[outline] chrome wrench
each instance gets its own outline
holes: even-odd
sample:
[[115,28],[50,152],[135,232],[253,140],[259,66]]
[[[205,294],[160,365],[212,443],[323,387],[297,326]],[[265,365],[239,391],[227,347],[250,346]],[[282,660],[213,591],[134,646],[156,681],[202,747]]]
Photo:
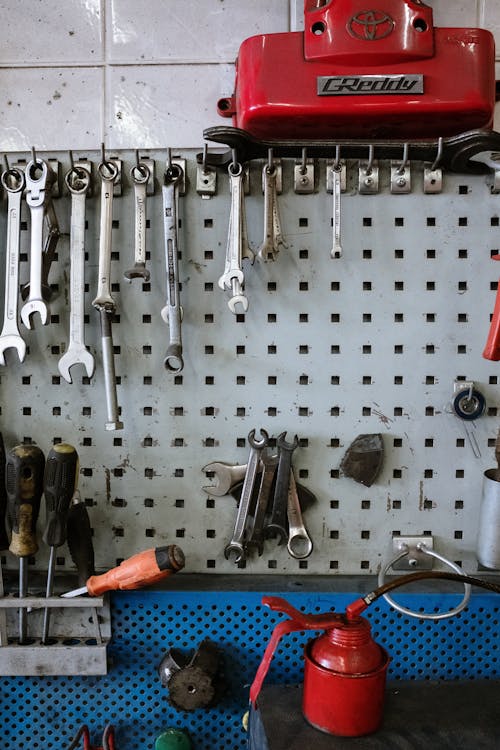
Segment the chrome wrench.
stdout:
[[0,365],[5,365],[4,352],[10,348],[16,348],[20,362],[25,359],[26,345],[18,329],[18,290],[20,235],[21,203],[25,180],[23,172],[16,168],[10,168],[2,173],[1,182],[8,195],[7,224],[7,237],[5,283],[4,321],[0,337]]
[[289,534],[287,512],[288,496],[292,463],[292,456],[293,452],[298,445],[298,436],[295,435],[293,444],[286,441],[286,432],[282,432],[277,439],[277,444],[279,459],[276,478],[276,482],[271,513],[271,518],[266,528],[266,539],[278,534],[279,538],[278,544],[282,544],[288,538]]
[[43,229],[43,225],[46,205],[49,198],[50,187],[54,178],[53,172],[45,161],[35,158],[28,163],[25,174],[26,182],[26,201],[30,209],[31,217],[30,273],[29,292],[28,299],[21,309],[21,319],[26,328],[31,329],[31,315],[36,312],[40,313],[40,318],[43,325],[47,324],[48,308],[42,296]]
[[97,296],[92,303],[95,308],[99,310],[100,316],[102,352],[107,409],[107,421],[104,426],[107,431],[122,429],[123,425],[119,418],[119,410],[117,398],[112,331],[112,317],[115,311],[115,303],[110,290],[110,270],[111,264],[113,185],[118,174],[117,165],[103,159],[97,168],[102,181],[101,190],[101,203],[99,249],[99,276]]
[[244,545],[245,537],[245,530],[257,475],[262,452],[268,443],[269,437],[268,433],[263,429],[261,429],[261,441],[255,441],[255,430],[251,431],[248,436],[248,441],[251,447],[239,505],[233,534],[231,540],[224,550],[224,554],[227,560],[233,552],[237,555],[235,562],[238,563],[245,561],[246,554]]
[[178,243],[178,203],[179,185],[183,175],[183,170],[178,164],[174,164],[169,161],[164,177],[164,184],[162,188],[163,202],[165,250],[167,283],[167,301],[161,312],[161,317],[169,325],[169,341],[164,361],[164,365],[169,371],[178,373],[182,371],[183,367],[181,326],[182,314],[179,298]]
[[59,372],[67,382],[72,383],[72,378],[70,372],[71,367],[76,364],[83,364],[89,379],[93,375],[95,363],[94,357],[86,347],[84,339],[84,290],[85,286],[84,277],[85,253],[85,213],[86,199],[90,186],[90,173],[83,166],[75,166],[65,175],[65,182],[71,194],[70,255],[70,328],[68,349],[59,360],[58,365]]
[[260,557],[263,554],[264,546],[264,523],[267,510],[270,502],[276,467],[278,463],[278,455],[264,455],[262,459],[263,467],[263,473],[260,488],[252,521],[249,528],[248,534],[247,547],[256,547]]
[[224,272],[218,281],[218,285],[222,290],[229,289],[232,295],[228,302],[228,306],[233,314],[237,314],[237,305],[241,305],[243,312],[248,311],[248,300],[244,293],[244,274],[242,268],[242,259],[249,259],[253,264],[254,254],[248,245],[246,217],[244,203],[243,178],[243,168],[240,163],[229,164],[228,170],[230,181],[231,204],[225,266]]
[[293,466],[290,471],[288,496],[287,511],[289,530],[287,548],[290,555],[296,559],[302,559],[306,558],[311,554],[313,547],[312,541],[303,522],[302,515],[293,469]]
[[332,172],[332,190],[333,212],[333,246],[330,254],[332,259],[340,258],[342,256],[343,252],[341,244],[341,180],[342,168],[340,163],[334,164],[331,168]]
[[203,491],[212,496],[219,497],[229,494],[232,487],[240,482],[244,479],[247,468],[247,464],[239,465],[234,465],[221,462],[213,462],[204,466],[202,471],[213,473],[215,474],[216,484],[212,486],[206,486],[202,487]]
[[150,278],[150,271],[146,269],[145,265],[146,261],[146,214],[147,184],[150,178],[150,172],[149,167],[145,164],[140,162],[134,165],[130,171],[130,175],[134,185],[135,217],[135,244],[134,265],[131,269],[124,271],[124,277],[130,281],[135,278],[141,278],[147,283]]
[[265,261],[275,261],[281,246],[286,247],[283,237],[277,199],[277,167],[267,164],[263,167],[264,199],[264,239],[258,251],[258,257]]

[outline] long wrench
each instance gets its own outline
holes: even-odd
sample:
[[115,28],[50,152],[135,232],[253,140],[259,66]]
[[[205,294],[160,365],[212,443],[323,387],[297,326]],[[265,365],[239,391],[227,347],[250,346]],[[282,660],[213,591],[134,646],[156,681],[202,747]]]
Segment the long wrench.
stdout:
[[93,355],[86,348],[84,338],[84,302],[85,228],[85,207],[87,194],[90,186],[90,173],[81,166],[75,166],[65,175],[65,181],[71,194],[70,256],[70,302],[71,306],[70,319],[69,347],[59,360],[58,365],[59,372],[67,382],[72,383],[70,368],[76,364],[83,364],[89,379],[93,375],[95,363]]
[[244,274],[242,268],[242,259],[248,259],[253,263],[255,256],[248,243],[246,216],[244,202],[243,179],[243,166],[237,162],[229,165],[228,170],[230,181],[231,207],[226,252],[225,269],[218,281],[218,285],[222,290],[229,289],[232,295],[228,302],[228,306],[233,314],[238,314],[237,305],[240,304],[245,313],[248,309],[248,300],[244,293]]
[[135,244],[134,265],[131,269],[124,271],[124,277],[130,281],[135,278],[141,278],[147,283],[150,278],[150,271],[146,269],[145,265],[146,261],[146,212],[147,186],[150,176],[150,172],[149,167],[140,161],[138,164],[134,165],[130,171],[130,175],[134,185],[135,217]]
[[259,556],[263,555],[264,545],[264,521],[271,497],[272,488],[274,480],[276,467],[278,463],[278,455],[263,455],[262,459],[263,467],[263,473],[258,495],[255,509],[252,521],[249,527],[248,538],[246,544],[249,548],[253,546],[257,548]]
[[10,348],[16,348],[20,362],[25,359],[26,345],[18,330],[18,290],[20,235],[21,205],[22,197],[25,181],[23,172],[16,168],[10,168],[2,173],[1,182],[8,195],[7,224],[7,236],[5,286],[4,320],[0,336],[0,365],[5,365],[4,352]]
[[277,439],[277,445],[279,457],[274,495],[270,521],[266,528],[266,539],[277,534],[279,538],[278,544],[282,544],[289,536],[287,512],[288,496],[292,463],[292,454],[298,444],[298,436],[295,435],[293,444],[286,441],[286,432],[282,432]]
[[178,241],[178,203],[179,185],[183,175],[183,169],[178,165],[170,162],[167,166],[164,177],[164,183],[162,188],[164,219],[164,227],[167,287],[167,301],[161,312],[161,317],[169,325],[169,341],[164,361],[165,368],[176,373],[182,371],[183,367],[181,327],[182,313],[179,298]]
[[26,202],[30,208],[31,216],[30,274],[29,291],[29,296],[21,311],[21,319],[26,328],[31,329],[31,315],[36,312],[40,313],[40,318],[43,325],[47,324],[48,308],[42,296],[43,229],[43,225],[46,206],[49,199],[50,188],[54,179],[54,175],[48,164],[43,160],[35,158],[28,163],[25,174],[26,178]]
[[332,172],[332,198],[333,220],[333,246],[330,254],[332,259],[340,258],[343,253],[341,242],[341,172],[342,168],[340,163],[334,164],[331,168]]
[[116,165],[104,159],[97,167],[102,181],[101,192],[100,233],[99,244],[99,277],[97,297],[93,300],[92,304],[100,313],[102,351],[107,409],[107,421],[104,426],[106,430],[116,430],[124,428],[119,418],[119,410],[117,397],[111,319],[115,311],[115,302],[111,295],[110,286],[111,253],[112,243],[112,221],[113,185],[118,173]]
[[271,167],[267,164],[263,167],[264,199],[264,239],[258,251],[258,256],[265,261],[275,261],[280,249],[280,246],[287,247],[283,237],[277,199],[277,169],[274,165]]
[[201,471],[215,473],[216,484],[211,486],[206,486],[202,487],[203,491],[212,496],[220,497],[228,494],[233,486],[239,483],[244,479],[247,468],[247,464],[239,465],[234,465],[221,462],[212,462],[203,467]]
[[289,482],[287,512],[289,531],[287,549],[290,555],[296,559],[303,559],[308,557],[312,553],[313,545],[303,521],[302,515],[293,468],[291,466]]
[[255,441],[255,430],[251,431],[248,436],[248,441],[251,448],[247,464],[247,469],[244,481],[233,534],[231,540],[224,550],[225,558],[229,559],[231,553],[235,552],[237,556],[235,562],[238,563],[245,561],[246,554],[244,545],[245,537],[245,530],[255,484],[262,452],[268,443],[269,437],[268,433],[261,427],[261,441]]

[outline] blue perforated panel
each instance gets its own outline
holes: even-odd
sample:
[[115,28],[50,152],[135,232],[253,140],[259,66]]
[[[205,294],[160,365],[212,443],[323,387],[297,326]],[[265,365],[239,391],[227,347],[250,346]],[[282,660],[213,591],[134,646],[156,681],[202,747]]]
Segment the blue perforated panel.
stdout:
[[[17,750],[22,747],[65,750],[79,725],[87,722],[96,745],[106,721],[112,721],[117,731],[117,750],[146,750],[154,747],[154,738],[167,726],[186,727],[190,732],[195,750],[238,750],[245,747],[246,736],[241,723],[248,701],[248,685],[252,680],[273,626],[281,617],[261,606],[261,593],[198,592],[139,592],[116,594],[113,598],[113,642],[109,650],[109,676],[96,678],[0,678],[0,714],[2,730],[1,750]],[[468,610],[453,619],[437,623],[417,621],[398,615],[382,600],[367,611],[376,638],[392,656],[389,677],[393,679],[448,679],[499,678],[500,599],[492,595],[474,595]],[[214,641],[224,650],[227,691],[218,708],[185,713],[174,710],[169,704],[167,691],[161,685],[156,669],[164,653],[171,647],[192,650],[206,636]],[[310,637],[310,633],[285,636],[268,677],[269,682],[301,682],[303,645]],[[317,612],[343,609],[358,594],[286,593],[282,595],[302,611]],[[406,595],[397,597],[405,605],[430,611],[447,609],[457,604],[456,595]]]

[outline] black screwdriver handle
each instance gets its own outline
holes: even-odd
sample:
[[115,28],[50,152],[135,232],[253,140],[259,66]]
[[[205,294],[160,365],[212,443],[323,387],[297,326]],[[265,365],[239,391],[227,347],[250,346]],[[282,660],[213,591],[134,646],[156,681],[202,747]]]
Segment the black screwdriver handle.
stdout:
[[9,550],[18,557],[27,557],[35,554],[38,549],[36,537],[36,527],[40,506],[41,497],[43,493],[43,480],[45,459],[42,451],[38,446],[31,444],[22,444],[13,448],[8,454],[6,464],[6,483],[8,515],[11,523],[12,535]]
[[67,542],[71,557],[77,568],[78,576],[79,586],[85,586],[86,582],[91,576],[95,575],[95,569],[94,552],[92,540],[92,532],[89,517],[85,503],[82,501],[78,492],[76,492],[68,513],[67,524]]
[[52,547],[60,547],[66,540],[66,531],[68,510],[76,487],[78,475],[78,454],[74,446],[64,443],[53,445],[47,457],[44,475],[44,490],[47,512],[47,524],[43,536],[44,543]]
[[7,497],[5,482],[6,459],[4,443],[2,433],[0,433],[0,551],[8,550],[9,542],[6,529]]

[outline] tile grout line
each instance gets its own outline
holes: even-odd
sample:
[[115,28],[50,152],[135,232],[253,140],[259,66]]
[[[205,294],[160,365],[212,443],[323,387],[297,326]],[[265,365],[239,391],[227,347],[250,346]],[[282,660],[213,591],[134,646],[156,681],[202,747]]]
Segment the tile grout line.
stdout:
[[101,142],[105,144],[106,138],[106,124],[107,100],[109,89],[108,59],[107,26],[107,0],[101,0],[102,18],[101,22],[102,44],[102,57],[103,61],[102,70],[102,87],[101,110]]

